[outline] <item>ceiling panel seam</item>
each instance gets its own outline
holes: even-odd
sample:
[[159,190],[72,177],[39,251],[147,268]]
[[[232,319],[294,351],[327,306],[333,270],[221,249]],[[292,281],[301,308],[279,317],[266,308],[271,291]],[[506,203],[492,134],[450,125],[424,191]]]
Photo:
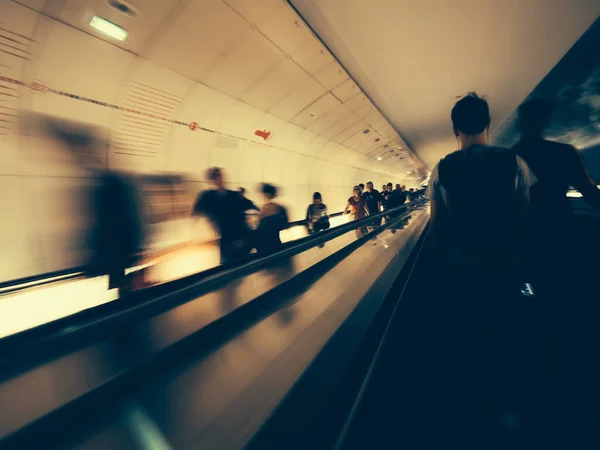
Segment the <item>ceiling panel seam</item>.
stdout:
[[[137,59],[151,61],[147,58],[131,50],[112,43],[101,38],[93,34],[66,22],[59,17],[49,14],[40,11],[27,5],[25,5],[16,0],[10,0],[20,6],[33,11],[42,16],[66,26],[77,31],[80,31],[93,38],[100,40],[102,42],[132,55]],[[167,17],[161,23],[158,27],[166,27],[166,24],[170,23],[184,12],[186,8],[182,8],[182,12],[174,13],[172,10]],[[325,159],[320,156],[314,156],[314,158],[320,159],[342,165],[348,167],[355,167],[348,164],[330,159]],[[302,155],[306,155],[305,153],[295,152],[293,150],[271,145],[266,145],[269,147],[291,152]],[[363,158],[366,158],[364,154],[352,148],[342,144],[338,144],[347,149],[357,153]],[[184,74],[179,74],[183,77],[196,83],[201,84],[210,88],[213,89],[213,88],[205,84],[192,79]],[[389,166],[381,164],[381,169],[382,173],[393,174],[391,171],[386,170]],[[183,104],[195,87],[193,84],[190,88],[188,93],[183,97],[182,104]],[[230,97],[237,101],[253,107],[250,104],[222,92],[221,93]],[[179,117],[181,113],[179,106],[173,113],[173,117]],[[172,130],[170,129],[167,136],[167,141],[171,141]],[[248,142],[255,142],[250,139],[232,136]],[[256,30],[271,43],[273,43],[260,30]],[[295,61],[294,62],[295,64],[308,74],[306,70]],[[276,45],[274,44],[284,55],[289,55]],[[332,142],[333,138],[325,140],[324,147],[328,142]],[[328,93],[332,93],[330,89],[325,94],[314,101],[317,101]],[[186,7],[190,5],[190,1],[185,1]],[[321,135],[316,135],[312,142],[317,139]],[[310,77],[318,82],[315,77],[309,74]],[[135,66],[136,60],[132,61],[132,66]],[[179,73],[171,69],[166,69],[175,73]],[[300,126],[299,127],[305,130],[308,128]],[[244,18],[246,22],[250,23],[249,21]],[[235,9],[236,14],[240,14]],[[318,83],[326,89],[320,82]],[[355,124],[351,124],[347,129]],[[155,39],[155,36],[149,39]],[[232,7],[225,2],[230,8]],[[339,83],[336,87],[343,83]],[[124,84],[122,88],[126,88]],[[336,96],[333,97],[339,100]],[[168,128],[172,128],[172,125]],[[224,133],[218,133],[225,135]]]
[[[374,106],[375,104],[371,98],[358,83],[351,74],[337,57],[333,51],[329,47],[320,37],[313,28],[304,17],[301,12],[297,9],[291,0],[285,0],[290,6],[297,14],[303,21],[313,34],[322,44],[329,52],[340,66],[351,76],[354,81],[359,87],[363,93],[369,100]],[[400,131],[395,128],[387,115],[382,111],[377,108],[389,124],[408,146],[415,157],[425,168],[426,166],[421,159],[416,153],[413,148],[412,144]]]

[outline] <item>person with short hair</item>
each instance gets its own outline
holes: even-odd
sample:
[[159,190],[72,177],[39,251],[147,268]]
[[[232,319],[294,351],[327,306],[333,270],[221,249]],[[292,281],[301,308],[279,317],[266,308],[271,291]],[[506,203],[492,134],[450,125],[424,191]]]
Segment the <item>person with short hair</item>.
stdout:
[[442,159],[432,171],[428,188],[428,195],[431,200],[431,224],[433,236],[443,248],[442,257],[452,265],[485,267],[499,265],[507,269],[516,267],[526,232],[529,187],[535,183],[535,177],[521,158],[508,149],[490,146],[488,142],[488,131],[491,120],[487,101],[473,92],[458,101],[452,110],[451,118],[459,149]]
[[[366,191],[362,195],[365,202],[365,206],[367,213],[371,216],[379,213],[381,209],[381,196],[379,192],[373,187],[373,182],[369,181],[366,186]],[[371,222],[371,226],[378,226],[382,223],[380,219],[372,223]]]
[[400,184],[396,184],[396,187],[394,191],[395,201],[396,206],[400,206],[406,203],[407,197],[407,192],[406,194],[405,186],[401,186]]
[[329,229],[330,225],[327,207],[322,201],[322,195],[318,192],[313,193],[313,203],[309,205],[307,209],[306,220],[309,231],[310,234]]
[[282,245],[280,237],[280,232],[288,227],[289,222],[287,211],[284,207],[274,201],[278,194],[278,190],[276,186],[268,183],[263,183],[261,189],[265,202],[262,208],[260,216],[260,222],[255,233],[255,243],[257,252],[264,253],[273,252],[279,250]]
[[[529,187],[534,184],[535,178],[524,161],[511,150],[489,145],[488,134],[491,118],[487,101],[474,93],[469,93],[457,102],[451,112],[452,125],[459,149],[442,159],[432,171],[428,188],[431,205],[429,244],[434,252],[433,259],[439,265],[432,270],[433,281],[431,298],[438,300],[435,309],[435,326],[444,340],[440,345],[440,367],[448,368],[449,361],[458,362],[443,376],[447,386],[440,388],[439,396],[449,396],[440,403],[447,405],[461,404],[463,408],[460,412],[453,406],[448,406],[454,414],[449,420],[448,411],[440,410],[442,425],[453,431],[476,416],[460,416],[462,412],[471,411],[478,416],[491,409],[501,415],[520,411],[522,399],[510,394],[518,391],[511,385],[518,367],[516,355],[524,346],[515,336],[522,336],[517,318],[523,310],[517,308],[523,277],[522,265],[526,250]],[[443,445],[454,448],[454,443],[446,440]],[[469,376],[469,383],[461,384]]]
[[393,189],[393,185],[390,181],[385,187],[385,191],[382,194],[382,200],[381,202],[383,210],[386,211],[391,209],[395,206]]
[[564,276],[564,261],[572,261],[578,272],[582,265],[587,265],[585,261],[574,262],[577,257],[573,252],[579,247],[571,239],[573,215],[567,192],[570,185],[578,190],[588,204],[600,209],[600,192],[595,181],[591,178],[581,157],[575,147],[567,144],[551,141],[544,138],[544,131],[550,127],[552,121],[553,105],[550,101],[538,98],[527,101],[518,107],[517,126],[522,139],[511,149],[526,161],[536,175],[538,181],[531,189],[530,209],[532,221],[532,259],[535,285],[548,297],[555,297],[560,302],[565,290],[569,290],[570,283],[564,283],[570,278]]
[[361,183],[357,186],[359,186],[361,192],[361,196],[364,191],[365,189],[365,184]]
[[207,171],[207,177],[215,188],[199,193],[193,209],[193,216],[206,215],[218,231],[220,239],[221,263],[234,262],[248,255],[251,249],[250,240],[250,230],[247,225],[245,212],[246,204],[240,193],[226,189],[224,181],[223,170],[215,166]]
[[570,204],[566,195],[570,185],[582,194],[585,201],[600,210],[600,192],[595,181],[590,176],[583,161],[578,152],[572,145],[551,141],[544,138],[544,132],[550,126],[553,106],[549,101],[542,99],[532,99],[522,104],[518,109],[517,127],[521,135],[521,139],[512,149],[525,160],[536,175],[538,182],[531,191],[531,203],[532,211],[537,215],[541,214],[545,216],[542,220],[552,217],[551,223],[559,222],[562,227],[571,213]]

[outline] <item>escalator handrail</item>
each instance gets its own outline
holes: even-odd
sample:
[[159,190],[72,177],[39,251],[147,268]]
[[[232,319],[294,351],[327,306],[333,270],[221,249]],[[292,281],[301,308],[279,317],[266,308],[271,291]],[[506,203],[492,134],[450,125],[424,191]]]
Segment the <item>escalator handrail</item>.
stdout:
[[[30,289],[56,283],[83,277],[88,273],[89,269],[88,265],[83,265],[57,271],[43,273],[2,282],[0,282],[0,296],[9,295],[26,289]],[[307,224],[307,219],[300,220],[288,223],[286,229]],[[345,212],[337,212],[329,215],[330,218],[335,217],[342,216]],[[217,243],[219,238],[201,242],[204,244]],[[138,265],[128,267],[128,270]]]
[[[424,200],[419,202],[412,202],[378,214],[361,219],[290,242],[280,251],[265,255],[255,254],[253,258],[236,265],[227,265],[207,270],[208,274],[198,280],[200,274],[194,274],[184,278],[155,285],[132,294],[130,299],[105,304],[86,310],[4,337],[0,339],[0,355],[4,351],[14,351],[15,347],[19,348],[30,345],[40,340],[46,342],[57,336],[64,338],[80,331],[88,324],[107,323],[114,320],[122,320],[125,315],[137,312],[163,302],[176,303],[176,298],[183,296],[191,291],[207,293],[236,279],[256,272],[278,261],[295,255],[327,242],[355,229],[368,226],[372,222],[388,215],[398,213],[410,207],[416,207],[424,205],[428,201]],[[388,227],[385,223],[382,228]]]
[[[0,295],[8,295],[23,290],[69,280],[85,276],[88,271],[88,265],[83,265],[55,271],[43,273],[26,277],[0,282]],[[289,229],[297,226],[306,225],[308,222],[304,219],[298,221],[290,222],[286,228]],[[219,238],[201,242],[203,244],[217,243]],[[330,214],[329,217],[333,217],[342,216],[342,212]]]
[[[65,407],[75,405],[75,409],[69,411],[73,412],[77,410],[77,405],[81,406],[83,401],[88,401],[95,395],[95,399],[100,399],[104,392],[113,392],[117,389],[128,386],[134,382],[135,377],[139,377],[142,373],[147,374],[153,372],[148,370],[152,363],[156,368],[167,361],[172,361],[174,356],[175,357],[181,353],[182,348],[187,348],[184,346],[194,345],[194,342],[198,342],[198,330],[186,327],[186,333],[193,333],[185,336],[181,335],[173,336],[178,341],[168,342],[168,351],[165,351],[167,342],[161,341],[162,348],[159,353],[155,352],[152,355],[144,356],[146,352],[141,352],[142,355],[140,360],[133,363],[135,365],[114,369],[121,370],[116,377],[111,373],[105,373],[106,381],[97,379],[91,380],[91,385],[83,387],[86,391],[76,392],[76,397],[68,398],[70,394],[59,396],[50,400],[57,405],[50,405],[52,409],[44,409],[48,404],[40,409],[38,408],[28,409],[26,414],[28,415],[27,420],[16,423],[20,428],[11,429],[10,434],[1,437],[13,437],[16,432],[23,436],[22,432],[27,430],[34,431],[30,426],[41,419],[46,419],[48,415],[52,415],[57,412],[65,411]],[[334,265],[346,257],[355,249],[363,245],[367,242],[373,239],[373,234],[377,235],[383,231],[400,223],[410,217],[410,211],[422,205],[424,202],[418,205],[414,204],[415,208],[412,208],[388,221],[384,226],[379,227],[349,244],[334,252],[318,263],[314,266],[310,267],[306,270],[314,272],[324,272],[316,267],[325,264]],[[258,311],[262,311],[264,307],[264,300],[253,309],[243,305],[244,311],[240,308],[227,314],[226,318],[227,322],[219,321],[225,324],[218,333],[230,329],[232,323],[236,323],[236,319],[232,318],[233,322],[228,318],[235,314],[238,318],[253,310]],[[68,374],[72,369],[72,364],[63,364],[60,368],[61,372],[58,378],[65,379],[69,379]],[[104,331],[118,335],[121,331],[108,327]],[[270,294],[270,292],[263,295],[270,295],[270,299],[277,299],[281,294]],[[359,226],[364,226],[375,218],[372,217],[366,221],[362,220]],[[44,422],[40,422],[42,428],[54,422],[45,420]],[[197,341],[190,341],[188,338],[193,334]],[[210,333],[201,336],[204,337],[216,335]],[[26,384],[29,382],[27,378],[22,378]],[[32,367],[33,371],[37,371],[39,367]],[[336,261],[326,262],[329,258]],[[6,382],[15,378],[6,378]],[[145,318],[144,320],[155,320],[153,319]],[[253,300],[249,305],[256,303]],[[398,208],[399,211],[406,208]],[[13,444],[18,441],[12,440]],[[142,329],[145,324],[141,324]],[[82,364],[87,364],[83,360]],[[14,385],[10,388],[14,390]],[[128,360],[126,357],[123,361]],[[102,339],[106,339],[105,335]],[[33,435],[37,434],[33,431]],[[87,352],[87,349],[82,350]],[[187,340],[187,343],[183,340]]]

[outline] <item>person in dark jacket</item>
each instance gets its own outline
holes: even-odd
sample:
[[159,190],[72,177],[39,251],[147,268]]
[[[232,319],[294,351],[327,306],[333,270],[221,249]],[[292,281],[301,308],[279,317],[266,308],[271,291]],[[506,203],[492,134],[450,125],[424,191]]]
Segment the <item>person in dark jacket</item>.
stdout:
[[123,295],[132,288],[126,278],[126,269],[134,265],[142,254],[146,235],[146,224],[144,220],[142,202],[138,191],[132,180],[123,174],[109,170],[101,163],[102,159],[99,154],[99,141],[90,130],[86,130],[79,124],[69,123],[53,118],[41,116],[43,123],[53,136],[61,140],[75,156],[82,167],[90,170],[96,182],[90,197],[91,213],[91,229],[88,238],[88,243],[91,254],[88,264],[88,275],[93,276],[108,275],[109,289],[118,289],[119,295]]
[[[576,251],[582,244],[576,245],[572,229],[573,215],[567,193],[570,186],[578,190],[588,204],[600,210],[600,193],[596,181],[592,180],[580,155],[572,145],[551,141],[544,138],[544,131],[550,127],[553,109],[552,103],[544,99],[536,98],[523,103],[518,110],[517,127],[521,134],[521,140],[513,147],[513,151],[526,161],[537,177],[538,181],[530,190],[531,233],[532,249],[532,265],[535,279],[533,284],[549,298],[554,297],[559,302],[563,301],[566,294],[562,291],[568,291],[571,277],[565,275],[564,262],[577,260]],[[589,266],[586,262],[581,261],[572,265],[577,268],[572,277],[578,276],[582,265]]]
[[[520,333],[517,304],[520,288],[523,284],[522,259],[526,253],[528,204],[528,190],[535,180],[524,161],[508,149],[488,145],[489,107],[485,100],[472,92],[457,102],[451,113],[453,127],[460,149],[443,158],[433,169],[428,187],[431,206],[429,248],[438,267],[431,267],[431,298],[440,299],[435,304],[435,328],[445,340],[440,343],[440,368],[459,362],[444,374],[444,380],[440,382],[440,396],[446,396],[443,405],[455,405],[460,401],[464,408],[459,411],[453,408],[453,416],[441,409],[441,427],[448,427],[448,433],[489,409],[501,411],[495,420],[503,420],[501,414],[508,413],[513,417],[522,407],[523,397],[514,396],[513,375],[518,369],[516,355],[524,345],[516,337]],[[443,446],[460,446],[460,443],[446,440]]]
[[255,240],[256,250],[261,253],[267,253],[276,251],[281,248],[282,244],[280,237],[280,232],[288,227],[289,221],[286,209],[273,201],[278,196],[277,188],[270,184],[266,183],[262,185],[262,192],[265,199],[265,203],[261,209],[260,222],[255,234]]
[[250,236],[250,230],[246,221],[246,210],[248,201],[237,192],[226,189],[222,169],[214,167],[208,170],[207,176],[215,188],[200,193],[194,205],[193,215],[205,215],[210,219],[220,235],[221,263],[236,261],[248,255],[251,249]]

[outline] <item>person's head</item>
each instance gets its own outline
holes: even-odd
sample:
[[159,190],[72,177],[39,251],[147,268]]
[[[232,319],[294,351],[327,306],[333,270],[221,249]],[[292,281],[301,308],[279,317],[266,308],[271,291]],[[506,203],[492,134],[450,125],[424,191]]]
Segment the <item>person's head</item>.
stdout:
[[384,183],[382,186],[382,192],[386,190],[386,186]]
[[274,185],[267,183],[263,183],[262,186],[261,190],[263,195],[267,201],[273,200],[277,195],[277,189]]
[[25,115],[23,122],[27,124],[29,120],[34,121],[39,120],[42,126],[47,132],[61,144],[81,167],[92,170],[104,170],[102,156],[102,139],[99,139],[95,130],[78,123],[42,115],[32,114],[30,115]]
[[400,184],[396,184],[395,189],[399,191],[401,190],[401,188]]
[[314,204],[318,204],[322,202],[322,197],[321,193],[317,192],[316,191],[313,195],[313,202]]
[[535,136],[541,136],[545,129],[549,127],[553,108],[551,102],[541,98],[528,100],[519,106],[518,111],[517,127],[520,133],[524,135]]
[[244,196],[246,191],[244,187],[239,187],[239,189],[238,190],[241,195]]
[[411,193],[413,193],[414,192],[414,188],[410,188],[409,191]]
[[387,185],[387,191],[390,191],[390,193],[393,189],[393,185],[390,181]]
[[401,186],[402,191],[405,191],[406,190],[406,186],[404,185]]
[[361,183],[358,185],[362,193],[364,191],[365,185],[362,183]]
[[368,183],[367,181],[366,187],[368,192],[371,192],[373,189],[373,182],[369,181]]
[[222,169],[217,167],[213,167],[213,168],[208,169],[207,176],[210,181],[219,189],[223,189],[224,187],[224,183]]
[[451,116],[455,137],[460,141],[462,147],[467,147],[476,143],[485,145],[487,142],[487,131],[490,125],[491,120],[489,110],[489,106],[486,100],[479,97],[476,93],[471,92],[459,100],[452,109]]
[[353,193],[354,197],[359,197],[361,194],[361,190],[359,186],[358,185],[353,187]]

